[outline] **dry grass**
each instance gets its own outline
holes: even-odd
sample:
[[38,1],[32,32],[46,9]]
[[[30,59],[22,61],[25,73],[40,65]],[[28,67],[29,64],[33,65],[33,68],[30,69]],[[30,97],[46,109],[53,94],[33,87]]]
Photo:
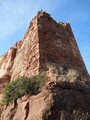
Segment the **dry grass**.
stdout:
[[70,82],[74,82],[79,76],[78,72],[77,71],[73,69],[69,69],[66,76],[70,81]]

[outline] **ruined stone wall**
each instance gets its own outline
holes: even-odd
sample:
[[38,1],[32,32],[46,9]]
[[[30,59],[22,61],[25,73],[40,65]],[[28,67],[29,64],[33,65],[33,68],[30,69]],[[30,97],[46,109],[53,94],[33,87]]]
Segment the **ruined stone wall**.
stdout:
[[38,31],[39,39],[40,59],[40,67],[41,71],[43,70],[47,70],[46,63],[54,63],[59,65],[59,66],[61,65],[69,67],[67,68],[72,68],[76,69],[80,71],[82,71],[86,74],[87,74],[87,70],[86,69],[84,63],[82,59],[77,45],[76,42],[75,38],[73,34],[69,23],[56,23],[50,16],[50,15],[44,12],[44,13],[39,14],[38,21]]

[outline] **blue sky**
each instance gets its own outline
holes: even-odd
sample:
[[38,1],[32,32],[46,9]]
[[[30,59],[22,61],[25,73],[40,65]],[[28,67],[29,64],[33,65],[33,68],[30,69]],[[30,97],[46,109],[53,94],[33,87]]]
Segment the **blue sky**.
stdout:
[[0,0],[0,55],[1,55],[6,52],[9,48],[17,42],[17,41],[22,40],[32,18],[36,15],[37,11],[42,9],[51,14],[52,17],[58,22],[68,22],[70,23],[76,39],[82,56],[84,60],[86,66],[90,74],[90,71],[90,31],[90,0]]

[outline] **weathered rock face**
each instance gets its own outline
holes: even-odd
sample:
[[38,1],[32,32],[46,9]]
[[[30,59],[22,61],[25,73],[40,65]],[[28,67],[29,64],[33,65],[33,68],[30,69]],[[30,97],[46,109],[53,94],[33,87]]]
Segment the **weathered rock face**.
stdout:
[[88,74],[83,61],[81,57],[80,53],[70,26],[69,23],[56,23],[50,16],[50,15],[44,12],[42,13],[39,12],[36,17],[32,20],[28,29],[22,42],[18,43],[13,47],[4,55],[0,57],[0,78],[4,78],[1,76],[5,76],[7,79],[7,76],[10,77],[9,80],[14,80],[19,76],[24,76],[22,75],[29,76],[34,74],[38,74],[40,71],[44,71],[48,72],[49,68],[47,64],[53,63],[57,65],[58,66],[66,66],[69,68],[73,68],[84,73],[85,76],[89,75]]
[[85,120],[86,120],[86,117],[90,120],[90,83],[89,76],[81,56],[72,31],[69,23],[56,23],[50,16],[50,15],[45,12],[41,13],[42,12],[38,12],[37,16],[32,20],[28,29],[22,42],[19,42],[13,47],[4,55],[0,57],[0,78],[1,82],[0,85],[0,89],[2,89],[6,84],[12,80],[15,80],[17,77],[22,76],[29,76],[37,74],[41,72],[44,72],[48,77],[48,82],[46,85],[39,94],[34,96],[28,95],[22,97],[15,101],[9,105],[2,108],[1,120],[76,120],[74,119],[80,120],[82,116]]
[[0,58],[0,91],[1,93],[1,88],[2,88],[9,82],[10,82],[12,74],[12,69],[14,62],[14,60],[16,56],[18,50],[21,46],[22,42],[17,42],[19,43],[16,43],[13,47],[9,49],[9,51],[2,56]]
[[55,63],[59,65],[64,65],[65,67],[65,65],[69,67],[69,68],[72,67],[75,69],[79,70],[86,73],[85,65],[84,64],[82,59],[77,45],[76,42],[75,38],[73,34],[69,23],[58,23],[58,24],[53,20],[52,19],[49,15],[45,14],[40,14],[38,18],[38,28],[39,26],[38,31],[39,40],[40,56],[40,67],[41,71],[43,68],[45,71],[45,65],[46,67],[45,63],[51,63],[49,62]]

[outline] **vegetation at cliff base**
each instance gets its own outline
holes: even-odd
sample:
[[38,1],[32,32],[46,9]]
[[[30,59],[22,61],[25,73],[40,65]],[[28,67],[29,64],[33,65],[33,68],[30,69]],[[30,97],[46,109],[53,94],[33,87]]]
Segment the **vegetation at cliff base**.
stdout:
[[41,89],[45,84],[47,79],[45,75],[41,74],[35,76],[33,76],[29,78],[27,77],[22,77],[18,78],[14,81],[11,81],[5,88],[3,92],[3,99],[2,100],[3,104],[7,104],[12,101],[26,94],[33,94],[34,95],[39,93]]

